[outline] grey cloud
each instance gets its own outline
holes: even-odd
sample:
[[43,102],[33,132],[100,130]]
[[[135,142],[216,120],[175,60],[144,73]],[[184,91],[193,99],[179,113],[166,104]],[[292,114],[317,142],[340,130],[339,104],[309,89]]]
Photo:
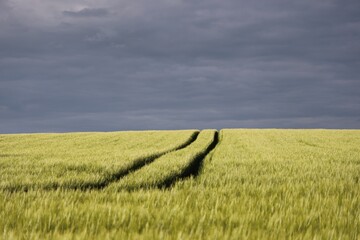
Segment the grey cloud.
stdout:
[[[0,132],[73,131],[144,129],[254,127],[319,128],[360,128],[360,18],[359,1],[334,1],[318,2],[310,1],[292,2],[279,0],[247,1],[198,1],[155,1],[150,3],[146,1],[96,2],[111,10],[111,14],[106,11],[106,17],[70,17],[65,13],[51,20],[49,25],[22,22],[23,16],[15,5],[8,19],[0,23],[7,31],[0,32]],[[44,15],[47,11],[60,12],[71,7],[65,5],[44,9]]]
[[109,13],[107,9],[105,8],[83,8],[82,10],[78,11],[63,11],[63,15],[65,16],[74,17],[103,17],[108,15]]

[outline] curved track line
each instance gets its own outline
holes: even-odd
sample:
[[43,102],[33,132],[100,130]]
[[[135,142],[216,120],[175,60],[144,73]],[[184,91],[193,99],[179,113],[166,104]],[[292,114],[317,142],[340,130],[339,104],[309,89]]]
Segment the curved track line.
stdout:
[[192,162],[185,168],[184,169],[180,175],[174,176],[165,180],[163,184],[159,185],[158,188],[163,188],[167,189],[171,187],[175,184],[175,182],[186,178],[192,176],[196,177],[199,175],[202,165],[204,158],[215,148],[219,141],[219,134],[217,130],[214,134],[213,140],[212,142],[207,148],[194,158]]

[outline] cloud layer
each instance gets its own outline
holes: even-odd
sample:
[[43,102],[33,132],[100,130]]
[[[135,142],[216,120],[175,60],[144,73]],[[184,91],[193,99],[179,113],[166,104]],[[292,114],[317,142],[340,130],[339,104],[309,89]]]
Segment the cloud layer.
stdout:
[[276,0],[242,1],[235,0],[215,1],[186,0],[126,1],[105,0],[99,1],[40,1],[0,0],[0,132],[96,131],[140,129],[213,128],[240,127],[329,128],[360,128],[360,2],[356,0],[348,1],[294,1]]
[[84,8],[78,11],[63,11],[63,15],[73,17],[103,17],[107,15],[108,14],[108,10],[104,8],[93,8],[95,9],[88,8]]

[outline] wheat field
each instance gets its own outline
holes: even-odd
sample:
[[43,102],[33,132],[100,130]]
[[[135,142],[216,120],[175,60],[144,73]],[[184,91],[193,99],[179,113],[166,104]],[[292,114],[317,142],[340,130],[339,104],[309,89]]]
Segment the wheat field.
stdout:
[[291,130],[269,129],[224,129],[219,131],[214,130],[154,131],[99,133],[29,134],[0,135],[0,238],[5,239],[360,239],[360,130]]

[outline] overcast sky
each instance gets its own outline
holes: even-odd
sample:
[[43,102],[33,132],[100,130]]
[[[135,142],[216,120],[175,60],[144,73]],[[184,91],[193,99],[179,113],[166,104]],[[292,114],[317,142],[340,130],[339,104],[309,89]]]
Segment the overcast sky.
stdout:
[[97,131],[140,129],[231,128],[360,128],[360,0],[354,0],[304,0],[300,1],[278,0],[151,0],[0,0],[0,133],[33,132]]

